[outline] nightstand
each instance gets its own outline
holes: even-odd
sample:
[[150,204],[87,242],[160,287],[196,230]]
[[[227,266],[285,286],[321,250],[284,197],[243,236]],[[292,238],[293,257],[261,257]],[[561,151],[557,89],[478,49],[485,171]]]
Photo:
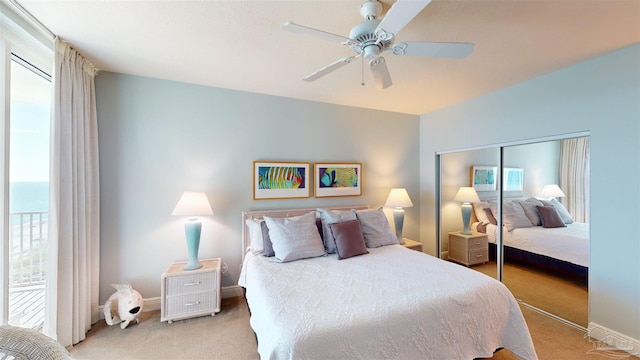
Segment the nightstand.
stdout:
[[407,247],[407,248],[421,252],[422,252],[422,243],[406,238],[403,238],[404,242],[403,246]]
[[186,271],[183,268],[187,262],[176,262],[170,265],[162,275],[161,282],[161,321],[171,321],[206,315],[213,316],[220,311],[221,297],[220,291],[221,269],[221,258],[201,260],[203,266],[199,269]]
[[458,232],[449,232],[449,246],[448,259],[460,263],[467,266],[488,262],[488,238],[486,234],[474,232],[470,235],[465,235]]

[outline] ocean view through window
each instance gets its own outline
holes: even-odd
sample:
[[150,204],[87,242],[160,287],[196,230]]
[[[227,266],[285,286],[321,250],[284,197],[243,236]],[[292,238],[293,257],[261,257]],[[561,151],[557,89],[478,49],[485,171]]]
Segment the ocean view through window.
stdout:
[[11,61],[10,108],[9,167],[9,315],[8,321],[10,325],[41,329],[44,324],[47,240],[49,196],[49,161],[51,82],[50,76],[14,54]]

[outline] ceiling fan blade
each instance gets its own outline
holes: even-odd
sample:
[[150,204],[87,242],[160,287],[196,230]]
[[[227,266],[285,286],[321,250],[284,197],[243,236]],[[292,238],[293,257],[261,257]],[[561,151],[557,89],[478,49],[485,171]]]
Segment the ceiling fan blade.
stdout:
[[382,30],[387,33],[396,34],[403,28],[419,13],[432,1],[430,0],[397,0],[391,7],[378,26],[377,25],[376,32]]
[[290,21],[283,23],[282,29],[293,33],[297,33],[306,35],[310,35],[334,42],[350,45],[357,43],[352,40],[346,37],[316,29],[300,25]]
[[404,42],[395,44],[392,48],[393,53],[397,55],[418,56],[434,57],[453,58],[464,58],[472,52],[474,48],[474,44],[470,43],[458,43],[436,42]]
[[385,59],[382,57],[376,57],[369,62],[370,67],[378,90],[382,90],[392,85],[392,81]]
[[361,55],[351,56],[342,58],[306,76],[303,80],[311,82],[316,80],[344,66],[350,63]]

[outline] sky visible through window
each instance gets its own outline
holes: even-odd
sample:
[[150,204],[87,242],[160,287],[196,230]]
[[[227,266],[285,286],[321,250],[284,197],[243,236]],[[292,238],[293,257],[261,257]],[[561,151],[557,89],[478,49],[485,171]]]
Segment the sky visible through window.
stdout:
[[50,128],[51,82],[12,60],[11,67],[10,154],[10,178],[11,188],[10,205],[11,211],[48,211],[48,203],[49,159]]

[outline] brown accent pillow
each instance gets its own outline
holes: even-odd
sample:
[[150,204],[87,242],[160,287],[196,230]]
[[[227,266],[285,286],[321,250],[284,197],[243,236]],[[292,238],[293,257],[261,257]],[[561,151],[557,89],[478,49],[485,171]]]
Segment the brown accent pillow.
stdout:
[[329,224],[330,229],[335,240],[337,254],[339,260],[369,253],[366,247],[365,242],[360,223],[358,220],[351,220],[349,221]]
[[537,206],[537,209],[540,216],[542,223],[543,228],[549,228],[566,227],[556,208],[553,206]]
[[490,208],[484,208],[485,213],[487,216],[491,224],[496,225],[497,225],[497,221],[492,212]]

